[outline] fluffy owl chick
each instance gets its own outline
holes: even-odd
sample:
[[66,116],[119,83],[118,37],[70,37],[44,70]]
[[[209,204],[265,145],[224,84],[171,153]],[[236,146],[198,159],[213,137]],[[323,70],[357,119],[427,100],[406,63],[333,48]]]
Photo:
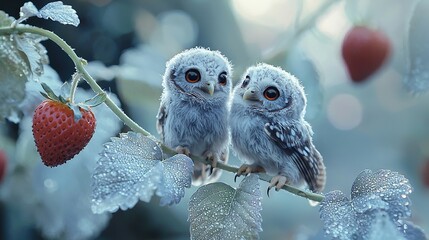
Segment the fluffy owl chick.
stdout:
[[250,67],[243,76],[242,80],[234,89],[231,104],[230,123],[232,145],[239,158],[245,160],[246,164],[242,165],[236,176],[253,172],[264,172],[273,176],[268,191],[274,186],[277,191],[286,184],[301,185],[305,180],[311,191],[320,192],[324,189],[325,181],[325,168],[322,157],[315,147],[312,142],[312,128],[304,119],[306,104],[306,98],[303,88],[298,79],[281,69],[267,64],[261,64]]
[[[160,107],[157,116],[157,129],[160,134],[164,144],[174,149],[178,152],[188,155],[192,154],[206,158],[215,166],[219,160],[226,162],[228,158],[229,137],[228,132],[228,111],[227,107],[232,86],[231,79],[232,70],[229,61],[219,52],[201,48],[193,48],[178,54],[168,61],[163,79],[163,90]],[[200,163],[195,163],[193,181],[194,186],[217,180],[220,174],[220,169],[215,169],[211,176],[208,172],[211,167]]]

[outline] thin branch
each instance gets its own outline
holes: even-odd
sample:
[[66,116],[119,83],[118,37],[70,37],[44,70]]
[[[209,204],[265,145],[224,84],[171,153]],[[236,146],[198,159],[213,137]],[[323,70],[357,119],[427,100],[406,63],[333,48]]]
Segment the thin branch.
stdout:
[[[0,28],[0,35],[8,35],[18,33],[32,33],[47,37],[61,47],[67,54],[75,64],[77,71],[86,81],[89,84],[93,91],[99,94],[104,93],[104,91],[89,74],[83,66],[86,65],[86,61],[78,56],[70,46],[66,42],[53,32],[38,27],[23,25],[18,25],[14,27],[6,27]],[[152,139],[160,144],[164,152],[168,154],[177,154],[174,150],[164,145],[147,131],[140,126],[124,113],[120,107],[116,105],[108,95],[106,95],[105,103],[118,117],[121,120],[134,131],[142,134]],[[304,191],[300,189],[288,185],[284,185],[283,189],[299,196],[315,201],[320,202],[323,200],[324,196],[322,195]],[[232,166],[218,162],[217,168],[230,172],[235,173],[239,170],[237,167]],[[195,161],[201,162],[207,164],[207,160],[201,157],[192,155],[191,158]],[[260,179],[270,183],[271,177],[265,174],[260,174]]]
[[81,78],[81,75],[78,73],[74,73],[76,74],[73,74],[71,87],[70,92],[70,101],[73,105],[74,102],[76,90],[78,85]]

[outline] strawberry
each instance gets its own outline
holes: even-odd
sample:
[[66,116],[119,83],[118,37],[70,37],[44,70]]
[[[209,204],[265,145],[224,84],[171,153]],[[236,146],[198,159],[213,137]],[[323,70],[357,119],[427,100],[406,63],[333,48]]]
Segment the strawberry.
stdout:
[[64,163],[72,158],[84,148],[90,140],[95,130],[96,122],[94,115],[90,109],[86,110],[79,106],[79,110],[82,116],[77,121],[76,115],[69,105],[68,105],[60,101],[49,99],[42,102],[36,109],[34,113],[32,129],[37,149],[45,165],[53,167]]
[[344,39],[342,45],[342,56],[344,60],[351,78],[355,82],[361,82],[365,80],[383,65],[390,53],[391,49],[390,41],[382,32],[363,26],[355,26],[349,30]]
[[1,149],[0,150],[0,181],[1,183],[6,173],[7,165],[7,156],[5,152]]

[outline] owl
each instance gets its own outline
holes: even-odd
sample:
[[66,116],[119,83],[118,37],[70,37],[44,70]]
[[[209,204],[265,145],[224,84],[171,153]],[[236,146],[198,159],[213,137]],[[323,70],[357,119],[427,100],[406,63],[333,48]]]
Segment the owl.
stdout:
[[277,191],[286,184],[297,185],[307,184],[310,190],[320,193],[324,188],[326,179],[323,158],[313,144],[312,139],[313,132],[311,127],[304,119],[306,107],[306,97],[303,88],[298,79],[280,68],[263,63],[248,68],[239,84],[235,87],[232,95],[230,116],[229,120],[232,146],[239,158],[246,162],[239,169],[237,176],[254,172],[265,172],[273,177],[267,192],[274,186]]
[[199,185],[215,181],[220,175],[220,170],[216,168],[213,172],[211,167],[215,167],[219,160],[224,162],[228,161],[228,147],[229,143],[228,124],[228,104],[232,87],[231,77],[232,67],[228,60],[219,52],[201,48],[193,48],[179,53],[167,62],[165,73],[163,77],[163,91],[159,110],[157,116],[157,129],[164,144],[182,154],[201,156],[211,162],[211,166],[196,162],[194,168],[193,185]]

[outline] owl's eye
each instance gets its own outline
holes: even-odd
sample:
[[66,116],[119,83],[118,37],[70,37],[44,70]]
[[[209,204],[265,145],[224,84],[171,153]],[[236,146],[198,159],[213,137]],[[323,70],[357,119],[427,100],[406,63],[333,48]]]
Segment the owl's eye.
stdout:
[[277,88],[272,86],[267,88],[266,88],[263,94],[264,94],[264,97],[268,100],[273,101],[277,99],[280,95],[280,94]]
[[227,73],[225,72],[223,72],[219,75],[218,80],[219,84],[224,86],[225,85],[227,84]]
[[241,88],[243,88],[247,87],[248,84],[250,80],[250,77],[248,76],[247,75],[241,86]]
[[194,69],[190,69],[186,72],[185,76],[186,80],[187,81],[191,83],[195,83],[199,81],[200,81],[201,77],[200,72],[198,70]]

